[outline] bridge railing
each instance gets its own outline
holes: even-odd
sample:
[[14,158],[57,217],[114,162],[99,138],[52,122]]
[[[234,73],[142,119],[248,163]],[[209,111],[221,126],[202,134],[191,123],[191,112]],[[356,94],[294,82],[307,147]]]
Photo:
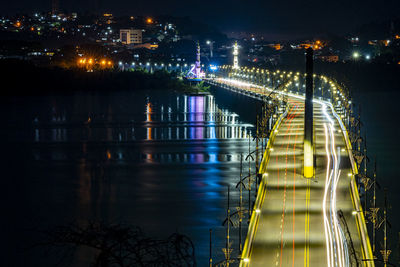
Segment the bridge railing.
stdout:
[[[291,93],[304,96],[305,92],[306,74],[304,73],[287,71],[262,69],[253,67],[252,68],[246,67],[236,68],[236,69],[229,65],[225,65],[220,67],[218,71],[213,74],[217,77],[231,78],[232,80],[245,81],[258,87],[284,93]],[[350,114],[351,101],[349,91],[344,85],[331,78],[321,75],[314,74],[314,96],[322,100],[332,103],[336,111],[345,117]]]
[[[317,99],[318,98],[330,107],[335,117],[339,123],[344,137],[352,168],[350,187],[350,193],[356,213],[356,223],[361,241],[361,249],[364,266],[370,267],[374,266],[373,255],[369,239],[364,216],[355,177],[358,173],[358,169],[352,151],[352,146],[347,129],[350,125],[351,103],[348,92],[344,86],[333,80],[321,75],[314,75],[314,85]],[[297,73],[274,71],[244,68],[234,70],[228,66],[224,66],[219,74],[220,77],[228,77],[237,81],[244,81],[259,88],[263,88],[272,91],[277,90],[280,94],[293,95],[304,95],[302,83],[305,84],[305,75]],[[260,185],[250,222],[248,232],[241,259],[240,266],[247,266],[249,262],[249,258],[251,254],[251,246],[258,224],[260,206],[265,198],[267,179],[263,176]],[[260,174],[264,175],[266,165],[269,159],[270,147],[276,135],[276,131],[285,115],[284,112],[276,122],[270,136],[260,168]],[[256,93],[265,95],[265,91],[259,91],[251,90],[249,85],[249,91]]]

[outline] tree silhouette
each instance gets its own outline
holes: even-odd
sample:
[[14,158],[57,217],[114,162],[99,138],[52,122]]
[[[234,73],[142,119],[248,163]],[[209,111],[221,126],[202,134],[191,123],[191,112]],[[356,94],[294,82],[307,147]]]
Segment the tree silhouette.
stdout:
[[97,252],[92,265],[97,267],[126,266],[196,266],[195,257],[195,250],[192,242],[187,236],[175,233],[164,240],[158,240],[146,237],[140,228],[126,226],[119,224],[108,225],[103,223],[92,222],[83,227],[76,224],[72,224],[65,226],[60,226],[44,232],[47,238],[40,246],[46,246],[49,253],[57,252],[62,255],[56,265],[65,264],[72,255],[75,249],[82,246],[93,249]]

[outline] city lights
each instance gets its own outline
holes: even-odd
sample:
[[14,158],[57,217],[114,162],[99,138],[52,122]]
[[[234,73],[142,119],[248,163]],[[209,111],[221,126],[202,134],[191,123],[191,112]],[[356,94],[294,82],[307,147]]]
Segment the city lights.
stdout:
[[[17,226],[9,238],[22,236],[19,229],[27,229],[37,221],[37,209],[44,227],[65,223],[65,216],[75,218],[80,226],[89,225],[101,232],[99,243],[92,235],[93,231],[84,232],[90,244],[105,244],[97,254],[83,249],[77,265],[87,265],[90,260],[129,265],[146,250],[165,253],[159,265],[155,257],[142,257],[141,261],[151,260],[154,265],[183,266],[179,260],[203,266],[307,266],[349,267],[357,262],[365,267],[383,266],[391,251],[379,242],[387,238],[376,225],[385,223],[382,201],[372,204],[381,194],[368,158],[374,158],[375,149],[367,149],[366,131],[362,127],[374,120],[388,117],[384,124],[397,128],[395,97],[400,66],[400,25],[392,15],[397,9],[377,17],[387,22],[373,21],[384,9],[369,5],[369,12],[363,12],[367,5],[358,2],[356,21],[343,20],[355,12],[343,6],[287,4],[289,8],[278,10],[276,3],[240,4],[203,3],[167,1],[121,2],[65,3],[60,0],[48,1],[46,10],[29,10],[43,6],[26,3],[23,13],[6,15],[16,7],[6,7],[0,18],[2,76],[6,95],[4,124],[7,162],[15,160],[9,173],[4,173],[5,189],[16,189],[11,180],[17,180],[32,193],[10,192],[10,209],[15,211]],[[135,236],[142,240],[145,234],[106,235],[96,220],[116,224],[133,218],[133,227],[151,222],[150,230],[185,228],[187,239],[174,233],[172,243],[163,243],[166,247],[132,246]],[[374,138],[368,139],[368,145],[376,149],[395,148],[396,141],[379,127],[367,127],[374,130]],[[385,185],[384,177],[396,179],[397,169],[386,176],[393,164],[384,164],[378,182]],[[56,208],[64,192],[70,192],[61,204],[67,213]],[[55,256],[28,265],[43,266]],[[35,250],[20,261],[42,255]],[[114,238],[127,238],[133,240],[120,245]],[[147,233],[160,241],[158,234],[171,235],[157,231]],[[37,241],[29,236],[16,241]],[[194,245],[202,251],[194,258]],[[182,249],[180,259],[172,254]],[[364,25],[361,16],[367,17],[369,24]],[[393,158],[390,153],[379,161]],[[125,207],[138,207],[127,213]],[[202,237],[189,242],[189,236]]]
[[112,67],[112,61],[108,60],[103,58],[103,59],[88,58],[82,57],[84,58],[79,58],[77,62],[78,66],[79,67],[83,67],[91,70],[99,68],[101,69],[108,68]]

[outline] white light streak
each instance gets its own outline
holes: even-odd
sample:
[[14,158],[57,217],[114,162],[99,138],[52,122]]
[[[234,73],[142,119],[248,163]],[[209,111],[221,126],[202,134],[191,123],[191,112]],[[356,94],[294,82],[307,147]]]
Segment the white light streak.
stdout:
[[[342,122],[334,110],[333,105],[328,101],[313,99],[313,102],[321,105],[323,114],[327,121],[324,125],[325,135],[325,147],[327,159],[325,186],[324,195],[322,204],[323,208],[324,230],[326,243],[327,263],[327,267],[346,267],[350,266],[349,254],[346,239],[337,217],[337,209],[336,205],[337,199],[337,188],[341,172],[339,169],[340,159],[340,152],[340,148],[335,146],[335,122],[329,115],[327,107],[329,106],[331,112],[335,118],[346,137],[346,131]],[[234,86],[244,90],[254,91],[256,88],[259,94],[272,93],[273,89],[242,81],[224,78],[217,78],[219,82]],[[286,96],[297,99],[304,100],[305,96],[283,91],[276,91],[277,94]],[[352,165],[354,165],[353,159],[351,156]]]

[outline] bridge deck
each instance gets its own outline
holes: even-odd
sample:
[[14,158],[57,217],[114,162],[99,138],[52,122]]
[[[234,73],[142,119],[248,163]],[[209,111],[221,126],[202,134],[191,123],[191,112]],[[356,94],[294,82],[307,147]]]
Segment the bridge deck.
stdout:
[[[324,114],[322,104],[314,103],[314,140],[316,159],[315,179],[305,179],[302,174],[303,158],[304,108],[303,100],[290,99],[288,116],[283,120],[273,143],[266,169],[268,176],[263,175],[266,183],[266,192],[264,201],[261,207],[259,219],[254,239],[251,245],[250,266],[327,266],[327,250],[324,226],[323,207],[328,159],[326,149],[328,144],[330,161],[332,165],[332,136],[328,133],[327,139],[324,125],[329,123],[327,115],[333,120],[334,129],[333,134],[335,143],[334,147],[340,157],[340,173],[337,187],[336,200],[337,210],[342,210],[348,226],[356,253],[360,258],[361,253],[360,240],[357,229],[355,217],[351,212],[354,210],[350,192],[350,178],[348,174],[351,170],[351,165],[344,138],[337,121],[328,108]],[[329,209],[329,199],[326,203]]]

